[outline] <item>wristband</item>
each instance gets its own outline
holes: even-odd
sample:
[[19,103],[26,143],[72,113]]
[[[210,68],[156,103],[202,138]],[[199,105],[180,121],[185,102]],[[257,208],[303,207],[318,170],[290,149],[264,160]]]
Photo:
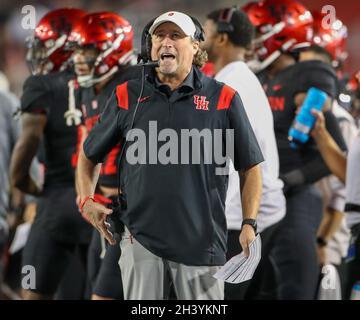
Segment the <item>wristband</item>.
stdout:
[[88,200],[93,200],[91,201],[96,202],[93,196],[87,196],[82,200],[81,201],[79,207],[80,212],[84,211],[83,210],[83,208],[85,204]]

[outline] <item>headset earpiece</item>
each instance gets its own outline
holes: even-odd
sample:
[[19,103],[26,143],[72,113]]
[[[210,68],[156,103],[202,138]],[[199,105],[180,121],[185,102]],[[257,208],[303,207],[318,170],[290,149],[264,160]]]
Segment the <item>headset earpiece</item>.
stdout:
[[191,16],[190,16],[196,28],[195,34],[194,36],[195,40],[201,41],[205,41],[205,33],[203,28],[201,24],[195,17]]
[[219,18],[217,22],[217,29],[218,33],[227,33],[232,32],[234,31],[234,27],[231,23],[232,17],[235,11],[239,10],[238,9],[235,5],[234,7],[223,9],[225,10],[222,10],[219,16]]
[[149,33],[149,30],[155,20],[155,18],[153,19],[147,23],[143,30],[141,37],[141,50],[139,55],[138,56],[138,64],[141,60],[143,64],[144,63],[151,61],[151,37]]

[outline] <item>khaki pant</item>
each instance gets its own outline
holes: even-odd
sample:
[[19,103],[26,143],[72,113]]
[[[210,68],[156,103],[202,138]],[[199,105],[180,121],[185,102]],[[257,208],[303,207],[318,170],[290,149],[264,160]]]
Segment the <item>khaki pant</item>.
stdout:
[[171,281],[173,282],[176,295],[179,300],[223,300],[224,296],[224,283],[214,278],[213,275],[221,268],[217,266],[188,266],[163,259],[153,254],[142,246],[141,244],[131,237],[127,228],[120,244],[122,252],[119,263],[122,275],[124,295],[126,300],[158,300],[167,299],[168,295],[168,289]]

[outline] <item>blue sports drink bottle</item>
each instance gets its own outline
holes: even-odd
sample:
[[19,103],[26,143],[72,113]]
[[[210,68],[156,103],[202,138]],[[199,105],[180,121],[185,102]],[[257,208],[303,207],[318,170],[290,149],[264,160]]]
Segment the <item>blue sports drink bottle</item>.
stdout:
[[357,282],[353,285],[351,293],[350,300],[360,300],[360,283],[359,281]]
[[290,142],[292,148],[296,149],[298,145],[303,145],[309,140],[309,136],[310,132],[314,125],[316,120],[315,116],[311,112],[311,110],[314,109],[321,111],[327,99],[327,94],[321,90],[313,87],[308,90],[307,96],[302,105],[300,111],[296,116],[292,125],[289,130],[288,134],[288,138]]

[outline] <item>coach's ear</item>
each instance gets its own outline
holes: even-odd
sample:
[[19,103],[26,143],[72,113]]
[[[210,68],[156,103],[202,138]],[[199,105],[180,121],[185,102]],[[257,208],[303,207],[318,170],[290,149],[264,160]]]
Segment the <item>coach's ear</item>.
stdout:
[[193,54],[196,55],[197,51],[198,52],[200,45],[199,41],[195,40],[192,41],[193,50]]

